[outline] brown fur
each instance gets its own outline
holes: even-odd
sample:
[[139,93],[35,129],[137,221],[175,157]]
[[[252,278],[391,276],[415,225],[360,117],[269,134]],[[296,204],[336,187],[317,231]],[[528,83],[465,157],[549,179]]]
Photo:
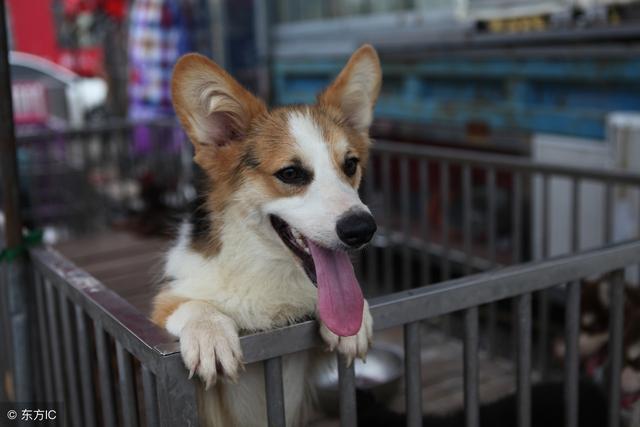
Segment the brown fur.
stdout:
[[167,291],[163,291],[156,296],[153,301],[153,306],[151,316],[151,320],[156,324],[164,328],[166,325],[167,318],[183,303],[189,301],[189,299],[174,295]]

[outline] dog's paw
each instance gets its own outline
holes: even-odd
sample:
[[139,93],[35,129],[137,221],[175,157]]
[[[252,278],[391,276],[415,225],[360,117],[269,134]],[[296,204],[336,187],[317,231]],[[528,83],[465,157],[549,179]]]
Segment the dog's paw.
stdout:
[[239,337],[235,323],[228,317],[216,312],[211,312],[204,315],[196,316],[186,321],[179,334],[181,353],[185,364],[188,370],[190,379],[195,373],[201,378],[207,389],[219,379],[226,378],[235,382],[242,366],[242,355]]
[[321,322],[320,330],[320,334],[327,345],[330,351],[336,350],[347,358],[347,364],[349,367],[357,356],[364,361],[372,340],[372,332],[373,322],[367,301],[365,301],[362,324],[357,334],[352,336],[345,337],[341,337],[335,334],[331,331]]

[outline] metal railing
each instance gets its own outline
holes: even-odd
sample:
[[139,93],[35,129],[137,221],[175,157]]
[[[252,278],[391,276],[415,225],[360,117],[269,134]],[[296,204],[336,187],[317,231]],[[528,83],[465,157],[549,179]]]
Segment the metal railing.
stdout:
[[[179,343],[120,298],[51,249],[37,249],[32,251],[35,280],[38,355],[41,360],[34,360],[36,376],[44,386],[37,389],[37,400],[52,401],[63,395],[72,425],[96,425],[95,414],[102,413],[103,425],[197,425],[197,407],[194,382],[189,381],[180,356]],[[565,283],[570,283],[567,295],[566,326],[566,414],[569,426],[577,426],[578,360],[577,354],[581,278],[612,272],[610,321],[609,426],[620,426],[620,379],[622,355],[623,269],[640,261],[640,240],[578,254],[511,267],[370,299],[375,331],[400,326],[404,327],[404,336],[408,425],[421,426],[420,341],[418,326],[420,321],[451,313],[463,311],[465,320],[464,355],[464,387],[468,426],[478,426],[478,355],[479,331],[478,306],[512,298],[517,305],[518,333],[516,366],[518,390],[518,426],[528,426],[531,418],[532,324],[531,297],[533,293]],[[281,426],[285,423],[281,357],[285,355],[314,348],[321,344],[315,321],[308,321],[272,331],[241,337],[244,363],[264,363],[269,426]],[[339,357],[339,394],[342,426],[357,426],[354,366],[347,367],[344,359]]]
[[[640,175],[543,164],[509,156],[424,147],[388,142],[376,142],[372,151],[369,172],[362,185],[363,196],[378,219],[380,231],[370,248],[364,251],[356,267],[366,292],[371,296],[370,301],[376,331],[401,325],[404,329],[407,419],[412,427],[421,422],[420,341],[419,325],[422,320],[462,313],[465,406],[467,426],[478,426],[478,351],[484,331],[479,327],[485,305],[488,342],[495,340],[499,312],[494,303],[511,299],[516,321],[514,335],[520,426],[528,426],[531,412],[531,368],[535,360],[543,372],[549,347],[549,289],[568,284],[559,297],[565,302],[567,415],[569,426],[577,425],[577,341],[581,278],[612,271],[610,336],[612,361],[620,361],[622,322],[622,278],[640,263],[640,240],[609,246],[614,240],[637,237],[640,226],[626,235],[614,235],[615,196],[620,192],[640,195]],[[37,401],[64,400],[71,425],[198,425],[195,382],[188,381],[176,341],[128,303],[50,248],[31,250],[34,278],[31,320],[36,352],[32,364],[37,385]],[[321,345],[316,323],[312,321],[241,338],[245,363],[264,363],[269,425],[284,425],[282,370],[281,356]],[[80,147],[83,133],[76,134],[78,153],[89,152],[89,158],[70,156],[87,172],[99,168],[102,161],[116,165],[115,187],[135,175],[130,150],[119,148],[88,149]],[[345,426],[356,425],[354,371],[339,359],[341,421]],[[602,234],[598,242],[587,242],[580,227],[586,220],[581,215],[581,202],[593,196],[595,185],[603,202],[598,220]],[[88,134],[91,147],[121,147],[131,143],[125,138],[112,136],[131,132],[130,125]],[[549,259],[549,255],[559,255],[550,238],[556,208],[570,217],[562,257]],[[619,362],[614,362],[610,374],[610,426],[619,425]],[[553,204],[559,183],[568,184],[569,208],[563,210]],[[23,146],[46,140],[42,136],[24,137]],[[533,315],[532,298],[540,294],[537,315]],[[476,271],[481,274],[450,280]],[[578,253],[590,245],[598,248]],[[93,174],[82,171],[83,180]],[[533,220],[526,215],[534,209]]]
[[36,351],[32,361],[36,379],[35,399],[40,402],[53,402],[62,400],[66,405],[68,426],[135,426],[139,424],[151,426],[197,425],[197,414],[195,384],[189,381],[179,354],[169,354],[159,349],[175,340],[127,302],[85,272],[79,269],[52,249],[41,248],[30,251],[34,273],[32,323],[37,334],[34,338]]
[[[378,140],[372,148],[369,166],[370,170],[363,184],[363,196],[373,211],[380,226],[377,238],[361,257],[360,273],[370,294],[376,295],[442,281],[468,274],[564,254],[576,253],[580,250],[602,247],[615,241],[640,238],[640,174],[540,163],[522,157],[429,147]],[[548,364],[551,297],[547,291],[537,293],[537,365],[544,376]],[[637,222],[614,233],[615,210],[621,200],[635,204]],[[496,347],[499,313],[495,304],[489,304],[485,310],[487,346],[493,353]],[[636,282],[640,282],[640,262],[626,267],[626,276]],[[560,226],[559,215],[565,217],[566,230]],[[444,327],[450,331],[450,319],[444,318]]]

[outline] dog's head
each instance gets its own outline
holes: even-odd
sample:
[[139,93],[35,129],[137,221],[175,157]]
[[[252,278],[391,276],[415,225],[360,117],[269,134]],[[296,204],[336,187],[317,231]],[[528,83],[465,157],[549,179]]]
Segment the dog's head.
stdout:
[[[176,65],[173,78],[172,94],[175,110],[195,149],[195,160],[209,178],[210,189],[206,202],[207,209],[220,215],[231,205],[238,207],[249,217],[269,227],[268,237],[278,240],[279,244],[306,272],[311,280],[318,285],[320,314],[327,326],[339,335],[354,335],[355,324],[360,322],[363,302],[346,250],[359,248],[370,241],[377,227],[369,210],[361,201],[357,192],[367,161],[370,142],[368,132],[381,83],[381,71],[377,54],[371,46],[363,46],[355,52],[334,82],[320,94],[315,105],[286,107],[270,110],[217,65],[200,55],[186,55]],[[357,320],[347,312],[359,311]]]

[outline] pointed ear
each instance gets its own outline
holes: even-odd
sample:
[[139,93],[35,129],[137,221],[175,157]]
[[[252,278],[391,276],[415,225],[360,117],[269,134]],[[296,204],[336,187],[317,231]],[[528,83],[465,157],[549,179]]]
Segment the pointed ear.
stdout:
[[324,92],[319,95],[319,103],[337,108],[343,115],[347,123],[360,132],[367,132],[373,117],[373,109],[380,90],[382,75],[378,56],[374,48],[370,45],[363,45],[353,54],[344,68],[335,80]]
[[175,67],[172,78],[172,100],[176,114],[195,147],[196,155],[203,150],[213,150],[217,147],[226,145],[233,141],[242,139],[252,119],[266,110],[264,104],[245,89],[225,71],[216,64],[202,55],[188,54],[179,59]]

